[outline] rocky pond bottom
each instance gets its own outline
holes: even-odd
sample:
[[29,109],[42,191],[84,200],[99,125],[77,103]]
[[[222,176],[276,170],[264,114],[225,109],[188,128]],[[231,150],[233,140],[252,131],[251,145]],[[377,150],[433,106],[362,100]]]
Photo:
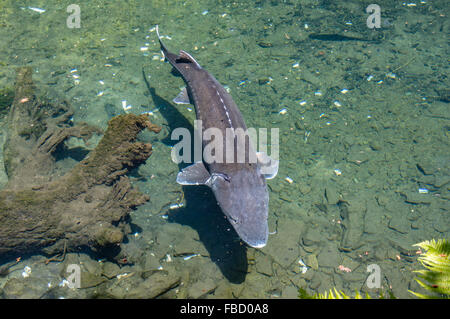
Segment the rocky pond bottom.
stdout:
[[[66,11],[58,1],[46,1],[42,12],[10,4],[0,4],[0,109],[0,159],[5,170],[0,170],[0,198],[19,214],[7,215],[0,204],[1,217],[23,224],[23,232],[39,231],[41,225],[28,217],[64,216],[43,229],[48,236],[33,236],[29,246],[23,244],[27,236],[12,236],[11,229],[0,222],[0,252],[9,252],[0,260],[0,295],[4,298],[298,298],[300,288],[309,294],[322,293],[334,287],[352,296],[357,291],[400,298],[414,298],[407,290],[423,292],[415,280],[420,249],[413,244],[426,240],[450,237],[449,203],[450,192],[447,41],[444,36],[446,1],[382,4],[382,26],[378,29],[367,28],[365,8],[359,0],[334,3],[327,1],[235,1],[228,3],[204,0],[167,5],[167,1],[105,3],[98,1],[83,5],[82,27],[76,31],[65,26]],[[178,127],[191,128],[195,116],[193,106],[178,106],[171,102],[184,82],[170,74],[162,61],[154,25],[159,24],[166,45],[175,52],[182,49],[190,53],[230,91],[249,127],[280,129],[280,168],[277,178],[268,181],[270,197],[269,228],[270,234],[267,246],[259,250],[244,246],[222,214],[210,190],[205,187],[183,187],[175,183],[180,167],[171,160],[171,132]],[[99,146],[112,118],[132,119],[143,129],[144,117],[162,129],[159,133],[115,130],[130,159],[124,167],[106,165],[101,152],[94,164],[106,170],[89,170],[89,153]],[[36,84],[36,100],[25,95],[15,98],[16,111],[30,105],[29,111],[9,116],[15,97],[16,68],[28,67]],[[29,194],[47,194],[49,190],[71,195],[51,202]],[[72,170],[82,183],[57,184],[53,183]],[[13,205],[11,193],[18,188],[28,188],[18,199],[24,206]],[[69,212],[84,216],[82,228]],[[102,201],[111,204],[99,212],[93,209]],[[73,287],[75,273],[79,270],[79,286]],[[31,208],[40,204],[42,216]],[[105,224],[95,217],[107,222],[107,231],[99,232]],[[49,105],[61,106],[49,113]],[[36,143],[45,131],[47,138]],[[47,174],[35,174],[38,167]],[[381,280],[372,282],[373,274]]]

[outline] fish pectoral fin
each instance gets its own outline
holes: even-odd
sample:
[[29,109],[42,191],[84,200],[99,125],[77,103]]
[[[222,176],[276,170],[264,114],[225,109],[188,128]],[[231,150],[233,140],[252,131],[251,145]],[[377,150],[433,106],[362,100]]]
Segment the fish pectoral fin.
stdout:
[[179,104],[194,104],[192,103],[191,102],[186,87],[184,87],[180,92],[173,100],[174,103]]
[[208,171],[202,162],[197,162],[185,168],[178,173],[176,181],[182,185],[205,185],[211,177]]
[[266,179],[270,179],[274,178],[277,174],[278,173],[279,161],[273,159],[264,152],[258,152],[257,155],[258,163],[260,164],[261,168],[261,172],[264,176]]

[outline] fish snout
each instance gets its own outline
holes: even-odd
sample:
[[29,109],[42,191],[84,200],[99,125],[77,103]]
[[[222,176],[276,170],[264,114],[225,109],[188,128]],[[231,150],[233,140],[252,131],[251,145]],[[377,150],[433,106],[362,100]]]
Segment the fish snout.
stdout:
[[246,193],[243,189],[237,192],[236,196],[231,196],[229,201],[225,203],[219,200],[219,204],[227,218],[241,239],[250,246],[256,248],[261,248],[266,245],[268,238],[268,224],[267,220],[268,216],[268,197],[267,192]]

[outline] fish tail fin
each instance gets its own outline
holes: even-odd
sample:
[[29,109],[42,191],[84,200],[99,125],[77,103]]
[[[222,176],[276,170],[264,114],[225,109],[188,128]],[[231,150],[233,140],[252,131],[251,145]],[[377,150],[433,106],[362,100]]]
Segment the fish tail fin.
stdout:
[[169,61],[172,66],[176,69],[182,74],[183,74],[184,70],[180,69],[180,68],[179,64],[184,63],[190,64],[195,67],[193,68],[200,69],[201,69],[201,67],[195,59],[188,53],[182,50],[180,51],[179,55],[170,52],[164,44],[159,33],[159,28],[157,24],[155,27],[159,42],[160,44],[162,54],[163,53],[165,60]]
[[171,65],[175,67],[176,61],[176,60],[178,57],[178,56],[170,52],[162,41],[161,37],[159,33],[159,28],[157,24],[155,27],[159,43],[160,43],[161,52],[162,52],[165,59],[171,63]]

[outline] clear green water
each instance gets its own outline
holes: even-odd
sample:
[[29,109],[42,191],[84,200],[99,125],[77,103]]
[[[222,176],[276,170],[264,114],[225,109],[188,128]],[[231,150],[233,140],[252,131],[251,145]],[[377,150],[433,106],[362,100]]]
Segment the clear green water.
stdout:
[[[380,1],[382,24],[378,30],[367,28],[365,7],[374,1],[130,1],[87,1],[81,3],[81,28],[67,28],[67,7],[73,1],[0,1],[0,91],[13,88],[16,67],[31,66],[34,71],[33,78],[41,94],[50,99],[66,98],[75,110],[74,123],[87,122],[105,129],[110,117],[123,113],[122,100],[132,107],[126,111],[138,114],[152,110],[151,120],[164,128],[159,134],[142,133],[142,140],[153,143],[154,151],[148,162],[132,174],[134,186],[150,196],[150,201],[131,213],[133,231],[122,246],[122,253],[130,264],[119,266],[84,253],[68,253],[64,262],[43,263],[46,257],[39,254],[22,259],[7,276],[0,277],[0,290],[5,298],[39,298],[148,297],[146,286],[153,276],[145,278],[136,274],[163,268],[163,278],[159,283],[163,298],[297,298],[299,287],[310,293],[323,292],[335,286],[351,295],[356,289],[376,295],[390,291],[398,298],[412,298],[407,289],[420,291],[412,271],[419,268],[414,244],[424,240],[449,237],[449,92],[448,1],[416,1],[416,6],[398,1]],[[170,131],[180,125],[192,125],[195,115],[188,107],[171,103],[184,83],[170,73],[170,67],[162,62],[154,28],[157,23],[169,49],[175,52],[182,49],[190,53],[230,91],[249,127],[280,128],[280,169],[276,178],[268,182],[270,193],[269,227],[271,232],[267,246],[260,250],[244,246],[224,218],[211,192],[205,188],[182,187],[175,182],[178,166],[170,160]],[[90,280],[87,289],[73,289],[57,286],[64,278],[68,262],[81,265],[82,275]],[[366,286],[369,264],[380,265],[382,286],[375,290]],[[314,39],[311,34],[335,34],[352,38]],[[61,167],[72,167],[77,160],[67,156]],[[7,117],[3,115],[0,122],[4,142]],[[155,94],[151,95],[143,79],[143,69]],[[69,149],[80,145],[80,141],[73,139],[66,143]],[[31,267],[31,276],[24,278],[21,274],[25,266]],[[180,209],[168,209],[173,203],[184,203]],[[1,183],[6,184],[6,174],[0,171]],[[46,9],[41,14],[28,7]]]

